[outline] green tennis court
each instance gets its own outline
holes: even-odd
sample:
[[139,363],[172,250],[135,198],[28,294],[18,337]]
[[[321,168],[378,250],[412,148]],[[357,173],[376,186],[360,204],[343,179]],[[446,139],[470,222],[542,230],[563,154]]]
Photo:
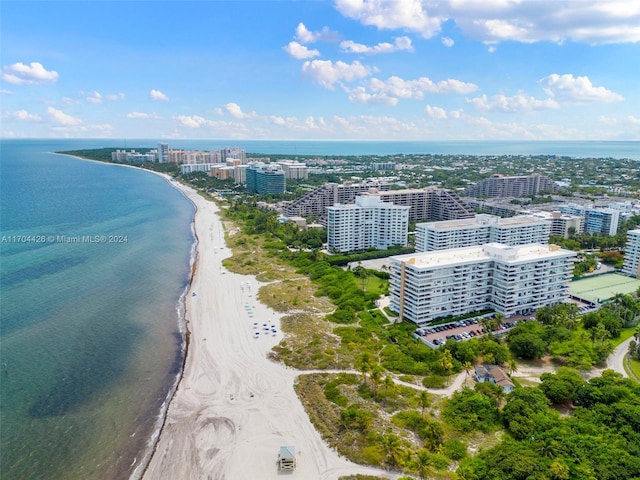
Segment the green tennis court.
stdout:
[[598,275],[576,280],[571,282],[570,287],[570,291],[572,295],[594,302],[598,301],[603,302],[611,299],[617,294],[628,294],[636,291],[640,286],[640,280],[615,273]]

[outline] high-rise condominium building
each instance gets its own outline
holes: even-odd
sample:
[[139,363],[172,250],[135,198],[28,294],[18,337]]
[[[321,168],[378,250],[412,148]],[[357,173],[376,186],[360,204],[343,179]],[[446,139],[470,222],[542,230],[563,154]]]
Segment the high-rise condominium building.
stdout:
[[248,192],[260,194],[280,194],[286,192],[286,182],[284,172],[277,166],[262,164],[251,164],[246,170],[246,188]]
[[158,162],[161,163],[168,163],[169,161],[169,145],[166,143],[159,143],[157,152],[158,158]]
[[561,249],[555,245],[536,244],[515,246],[491,243],[479,246],[428,252],[391,257],[391,273],[389,289],[391,299],[390,308],[399,313],[401,319],[407,319],[419,325],[426,325],[439,318],[466,314],[491,309],[508,317],[518,314],[531,314],[541,307],[564,302],[569,294],[569,285],[575,252]]
[[295,161],[289,160],[282,160],[274,163],[280,166],[285,173],[285,177],[288,179],[296,180],[308,178],[308,167],[303,163]]
[[326,222],[326,208],[337,203],[346,204],[354,203],[356,195],[376,195],[384,202],[411,207],[409,211],[409,218],[416,221],[435,220],[446,220],[473,217],[474,211],[461,201],[454,192],[435,187],[420,189],[389,190],[389,184],[379,183],[346,184],[342,185],[330,183],[324,185],[286,206],[283,213],[288,216],[316,216]]
[[530,216],[519,216],[507,218],[501,218],[493,215],[479,214],[473,218],[416,224],[416,251],[421,252],[475,246],[487,243],[500,243],[512,246],[535,243],[548,244],[550,229],[550,223],[544,220]]
[[220,150],[221,162],[224,163],[228,159],[236,159],[240,160],[242,164],[246,164],[246,152],[244,149],[235,147],[228,147]]
[[496,174],[467,188],[465,195],[479,197],[519,197],[535,195],[541,192],[552,192],[558,190],[558,185],[548,177],[538,174],[522,176],[504,176]]
[[562,213],[581,216],[584,220],[584,232],[589,233],[599,233],[607,235],[616,235],[619,227],[620,217],[620,211],[607,208],[595,208],[591,206],[583,205],[575,205],[571,204],[558,207]]
[[573,234],[584,232],[583,216],[566,214],[559,211],[547,212],[549,211],[539,211],[531,210],[528,214],[538,218],[544,219],[550,223],[550,235],[555,236],[560,236],[566,238]]
[[355,197],[365,192],[374,187],[380,191],[384,191],[390,189],[389,184],[373,182],[353,184],[349,183],[345,184],[327,183],[316,188],[310,192],[288,204],[284,209],[284,214],[289,217],[296,216],[306,217],[315,216],[325,220],[327,215],[326,208],[335,204],[351,204],[355,202]]
[[345,205],[336,204],[327,208],[327,234],[329,250],[345,253],[363,251],[369,248],[386,249],[395,245],[407,246],[409,207],[405,206],[398,206],[381,201],[378,196],[356,196],[355,204]]
[[636,278],[640,278],[640,229],[627,231],[627,241],[625,247],[624,265],[622,271],[623,274]]

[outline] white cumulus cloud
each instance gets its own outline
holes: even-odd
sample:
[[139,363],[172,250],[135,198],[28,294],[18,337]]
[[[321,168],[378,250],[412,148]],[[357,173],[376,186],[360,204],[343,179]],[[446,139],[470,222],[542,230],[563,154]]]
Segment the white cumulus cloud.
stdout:
[[441,24],[445,18],[439,12],[440,8],[437,2],[417,0],[336,0],[335,5],[337,9],[342,15],[359,21],[364,25],[374,26],[380,29],[404,29],[419,32],[426,38],[430,38],[440,31]]
[[494,95],[489,99],[485,94],[466,101],[479,110],[496,112],[515,113],[536,110],[542,110],[555,109],[559,107],[558,103],[554,98],[538,99],[520,93],[511,97],[500,94]]
[[103,102],[103,98],[101,94],[99,92],[95,91],[90,93],[86,96],[86,100],[91,103],[97,104],[101,104]]
[[197,115],[188,116],[182,115],[174,117],[182,126],[193,129],[201,127],[208,124],[208,120],[202,117]]
[[4,118],[12,120],[27,121],[33,121],[37,122],[43,120],[39,115],[30,113],[26,109],[21,109],[16,111],[9,113],[3,116]]
[[448,37],[442,37],[442,44],[446,46],[447,47],[451,47],[455,44],[454,40]]
[[164,93],[158,90],[154,89],[150,90],[149,95],[152,100],[159,101],[167,101],[170,99]]
[[405,36],[394,38],[394,43],[382,42],[374,46],[369,46],[355,42],[350,40],[341,42],[339,47],[344,51],[350,53],[359,53],[371,55],[396,52],[397,51],[407,51],[411,52],[414,50],[411,39]]
[[314,43],[318,41],[337,41],[338,37],[337,33],[332,31],[327,27],[323,27],[322,31],[311,32],[313,31],[308,30],[304,23],[300,22],[296,29],[296,33],[295,37],[302,43]]
[[507,41],[530,43],[545,41],[561,43],[568,40],[590,44],[633,43],[640,41],[640,2],[633,0],[438,0],[335,0],[336,8],[343,16],[354,19],[365,25],[375,26],[379,29],[390,29],[416,31],[427,39],[439,33],[443,22],[450,21],[466,36],[489,44]]
[[233,102],[230,102],[225,105],[226,112],[234,118],[239,119],[256,119],[260,117],[255,111],[247,112],[242,111],[241,107],[237,104]]
[[160,119],[163,118],[154,113],[153,114],[149,114],[147,113],[134,111],[127,114],[127,118],[134,119]]
[[448,117],[447,113],[444,109],[440,107],[427,105],[425,109],[426,114],[431,118],[436,119],[445,119]]
[[52,83],[57,81],[59,76],[57,72],[52,70],[50,71],[46,70],[40,62],[33,62],[28,65],[20,62],[11,65],[3,67],[1,78],[8,83],[17,84],[35,85],[47,83]]
[[350,64],[341,61],[333,62],[329,60],[315,60],[303,62],[302,71],[310,76],[314,79],[322,86],[333,90],[335,82],[346,81],[351,81],[366,77],[370,74],[371,69],[356,61]]
[[550,41],[561,43],[566,40],[591,44],[624,43],[632,43],[640,41],[640,3],[626,0],[538,0],[534,1],[506,0],[487,1],[481,0],[449,0],[447,16],[455,21],[456,25],[466,34],[476,39],[489,43],[509,40],[527,43]]
[[379,105],[385,105],[392,106],[397,105],[399,101],[397,97],[390,96],[384,92],[369,93],[364,87],[361,86],[351,89],[345,87],[345,90],[348,94],[348,99],[353,103],[357,103]]
[[53,107],[48,107],[47,112],[50,120],[54,123],[58,125],[67,127],[80,125],[83,123],[81,119],[74,117],[59,110]]
[[543,87],[544,91],[550,96],[560,101],[588,103],[586,102],[612,102],[624,100],[622,96],[601,86],[595,87],[587,76],[581,76],[575,77],[571,74],[567,74],[559,75],[555,73],[543,78],[539,82]]
[[425,93],[440,94],[452,93],[467,94],[477,90],[477,85],[465,82],[455,79],[451,79],[435,82],[427,77],[422,77],[412,80],[406,80],[397,76],[392,76],[384,80],[376,78],[371,78],[365,85],[350,89],[344,88],[349,94],[349,99],[353,102],[360,103],[373,104],[396,105],[399,99],[404,99],[423,100]]
[[598,119],[600,122],[606,125],[640,125],[640,117],[632,116],[634,115],[630,115],[625,117],[612,117],[600,116]]
[[286,52],[291,56],[297,59],[305,59],[312,58],[316,57],[320,55],[319,51],[315,49],[310,49],[303,45],[295,41],[291,41],[287,46],[283,47]]

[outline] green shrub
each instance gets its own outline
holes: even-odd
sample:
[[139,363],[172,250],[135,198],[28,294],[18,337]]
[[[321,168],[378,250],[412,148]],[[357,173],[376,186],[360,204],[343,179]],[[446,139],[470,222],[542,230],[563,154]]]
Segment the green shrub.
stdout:
[[455,439],[448,439],[443,443],[442,448],[442,453],[452,460],[460,460],[467,455],[467,445],[463,441]]
[[446,381],[447,381],[446,377],[441,376],[437,375],[429,375],[423,379],[422,383],[424,387],[429,388],[442,389],[446,387]]

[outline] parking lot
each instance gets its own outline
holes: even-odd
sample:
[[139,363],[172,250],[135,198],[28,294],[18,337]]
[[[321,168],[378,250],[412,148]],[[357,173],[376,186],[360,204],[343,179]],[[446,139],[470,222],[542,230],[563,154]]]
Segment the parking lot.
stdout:
[[[476,337],[480,337],[488,333],[482,326],[478,319],[469,319],[437,325],[427,326],[416,329],[414,334],[430,347],[437,348],[448,340],[463,341]],[[518,320],[513,320],[509,319],[503,323],[494,334],[501,334],[506,332],[515,326]]]

